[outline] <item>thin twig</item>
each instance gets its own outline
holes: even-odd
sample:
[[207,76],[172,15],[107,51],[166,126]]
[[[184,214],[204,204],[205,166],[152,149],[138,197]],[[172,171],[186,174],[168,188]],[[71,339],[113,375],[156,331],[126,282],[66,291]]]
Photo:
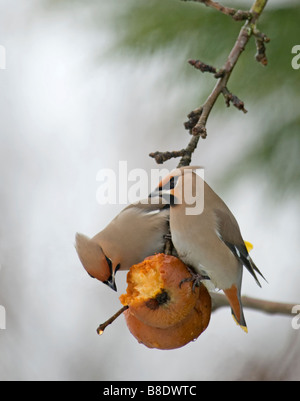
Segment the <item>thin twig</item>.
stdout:
[[262,33],[254,27],[253,32],[255,39],[256,44],[257,52],[255,56],[256,60],[262,64],[264,66],[268,65],[268,60],[267,60],[265,43],[267,43],[271,40],[263,33]]
[[244,102],[242,101],[236,96],[229,92],[227,88],[225,87],[222,91],[222,92],[224,96],[227,107],[231,106],[230,105],[230,101],[237,109],[244,111],[242,112],[247,113],[247,111],[244,107]]
[[99,325],[99,326],[97,329],[97,333],[100,335],[102,335],[107,326],[113,323],[123,312],[127,310],[129,306],[125,305],[127,306],[124,306],[110,318],[103,323]]
[[175,158],[184,156],[186,151],[187,150],[183,149],[179,151],[168,152],[170,151],[164,152],[158,152],[160,151],[154,152],[149,154],[150,157],[154,158],[157,164],[162,164],[166,161],[172,158]]
[[212,8],[226,15],[231,16],[234,20],[239,21],[246,20],[252,18],[252,13],[248,11],[237,10],[233,8],[231,8],[224,6],[217,2],[210,0],[182,0],[185,1],[192,1],[199,2],[204,4],[208,7]]
[[224,72],[221,68],[221,70],[218,70],[214,67],[203,62],[199,60],[195,60],[191,59],[192,60],[188,60],[188,63],[196,68],[202,72],[206,72],[213,73],[215,77],[215,78],[219,78],[223,76]]

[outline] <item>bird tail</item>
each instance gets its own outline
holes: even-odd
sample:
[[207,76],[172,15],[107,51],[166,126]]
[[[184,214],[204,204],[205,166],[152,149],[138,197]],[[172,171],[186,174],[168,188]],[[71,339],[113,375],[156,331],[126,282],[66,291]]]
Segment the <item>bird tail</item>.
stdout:
[[236,285],[234,283],[231,288],[227,289],[224,289],[224,292],[228,300],[231,307],[232,315],[236,323],[247,333],[248,333],[247,325],[245,319],[243,311],[243,308],[241,300],[241,296],[240,291]]

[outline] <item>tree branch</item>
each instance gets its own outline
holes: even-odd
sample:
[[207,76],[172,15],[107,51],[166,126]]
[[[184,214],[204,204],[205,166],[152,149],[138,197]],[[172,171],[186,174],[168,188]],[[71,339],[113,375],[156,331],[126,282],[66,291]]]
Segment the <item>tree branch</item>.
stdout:
[[266,35],[260,34],[256,27],[257,21],[267,3],[268,0],[256,0],[253,4],[249,12],[242,12],[222,6],[220,4],[210,0],[192,0],[203,3],[207,6],[214,8],[223,13],[231,16],[243,13],[247,20],[241,29],[237,39],[222,69],[217,69],[204,63],[199,60],[190,60],[189,63],[202,72],[207,72],[214,73],[217,80],[215,87],[202,106],[192,111],[188,116],[189,120],[184,124],[185,128],[189,130],[192,137],[186,148],[179,151],[167,152],[155,152],[150,154],[159,164],[174,157],[182,157],[177,167],[181,167],[190,165],[193,153],[197,147],[200,138],[206,139],[207,135],[206,125],[210,114],[220,94],[224,95],[227,106],[231,102],[239,109],[245,112],[244,103],[236,96],[229,92],[227,85],[232,72],[239,58],[252,35],[256,36],[257,52],[256,59],[264,65],[266,65],[265,49],[264,44],[268,41]]
[[[292,309],[297,303],[293,304],[287,303],[283,303],[258,299],[246,296],[242,296],[242,303],[245,308],[247,308],[263,312],[269,314],[274,314],[287,315],[292,316]],[[215,311],[220,308],[229,306],[228,300],[227,300],[226,296],[220,293],[210,293],[212,301],[212,310]]]
[[149,154],[150,157],[154,158],[157,164],[162,164],[166,161],[172,158],[181,157],[185,155],[186,150],[184,149],[183,149],[179,151],[165,152],[158,152],[160,151],[154,152]]
[[204,4],[208,7],[212,8],[226,15],[231,16],[234,20],[239,21],[249,19],[252,17],[252,13],[248,11],[237,10],[233,8],[226,7],[222,5],[217,2],[210,0],[182,0],[185,1],[192,1],[199,2]]
[[199,60],[189,60],[188,63],[198,69],[202,72],[207,72],[214,73],[215,78],[219,78],[223,76],[224,75],[224,71],[222,69],[218,71],[215,67],[209,65],[204,63]]
[[[246,21],[239,34],[235,44],[230,53],[223,68],[222,67],[223,75],[218,80],[213,90],[201,108],[202,110],[197,123],[190,130],[192,134],[198,138],[195,140],[191,140],[190,142],[195,150],[200,137],[206,138],[207,134],[206,127],[207,121],[211,111],[216,101],[220,94],[225,92],[228,97],[229,92],[227,88],[227,83],[236,64],[245,47],[253,33],[253,29],[268,0],[256,0],[250,11],[252,18]],[[192,161],[182,157],[178,167],[186,166],[186,163]],[[245,111],[243,102],[239,101],[240,107],[241,110]],[[231,98],[238,99],[235,95],[230,94]],[[227,96],[227,105],[229,105]],[[197,109],[196,114],[198,113],[199,109]],[[235,100],[233,104],[237,104]]]

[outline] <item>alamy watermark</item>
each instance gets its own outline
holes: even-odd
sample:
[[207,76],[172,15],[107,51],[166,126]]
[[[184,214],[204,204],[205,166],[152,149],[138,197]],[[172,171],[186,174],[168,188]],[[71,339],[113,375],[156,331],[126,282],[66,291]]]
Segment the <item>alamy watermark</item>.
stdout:
[[0,305],[0,330],[5,330],[6,328],[6,311],[4,306],[2,305]]
[[166,203],[185,204],[185,213],[188,215],[198,215],[203,212],[204,204],[204,168],[195,169],[194,171],[200,179],[193,180],[193,186],[191,180],[185,180],[185,175],[189,173],[183,169],[181,174],[184,184],[182,193],[177,192],[176,197],[172,196],[172,192],[175,180],[166,181],[163,186],[162,191],[158,191],[158,184],[171,172],[167,169],[151,169],[150,174],[145,170],[140,168],[129,170],[127,161],[120,161],[117,172],[112,169],[102,169],[97,172],[96,181],[102,183],[97,190],[96,197],[98,203],[102,205],[109,204],[120,204],[125,205],[138,202],[145,204],[158,204],[162,199]]
[[0,69],[5,70],[6,68],[6,48],[4,46],[0,45]]
[[300,45],[294,45],[291,51],[292,54],[296,54],[292,59],[291,64],[293,69],[295,70],[299,70],[300,68]]
[[299,330],[300,328],[300,305],[294,305],[291,312],[296,315],[292,320],[292,328],[296,330]]
[[[6,329],[6,311],[4,306],[0,305],[0,330],[2,330]],[[0,265],[0,272],[1,270],[1,263]]]

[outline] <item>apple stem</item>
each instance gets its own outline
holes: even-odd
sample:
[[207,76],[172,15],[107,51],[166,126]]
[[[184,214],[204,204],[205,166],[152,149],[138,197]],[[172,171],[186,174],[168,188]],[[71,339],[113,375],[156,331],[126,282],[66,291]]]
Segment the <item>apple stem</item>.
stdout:
[[128,309],[128,308],[130,306],[126,305],[124,306],[110,318],[108,320],[98,326],[97,331],[98,335],[102,335],[106,327],[115,321],[124,311]]

